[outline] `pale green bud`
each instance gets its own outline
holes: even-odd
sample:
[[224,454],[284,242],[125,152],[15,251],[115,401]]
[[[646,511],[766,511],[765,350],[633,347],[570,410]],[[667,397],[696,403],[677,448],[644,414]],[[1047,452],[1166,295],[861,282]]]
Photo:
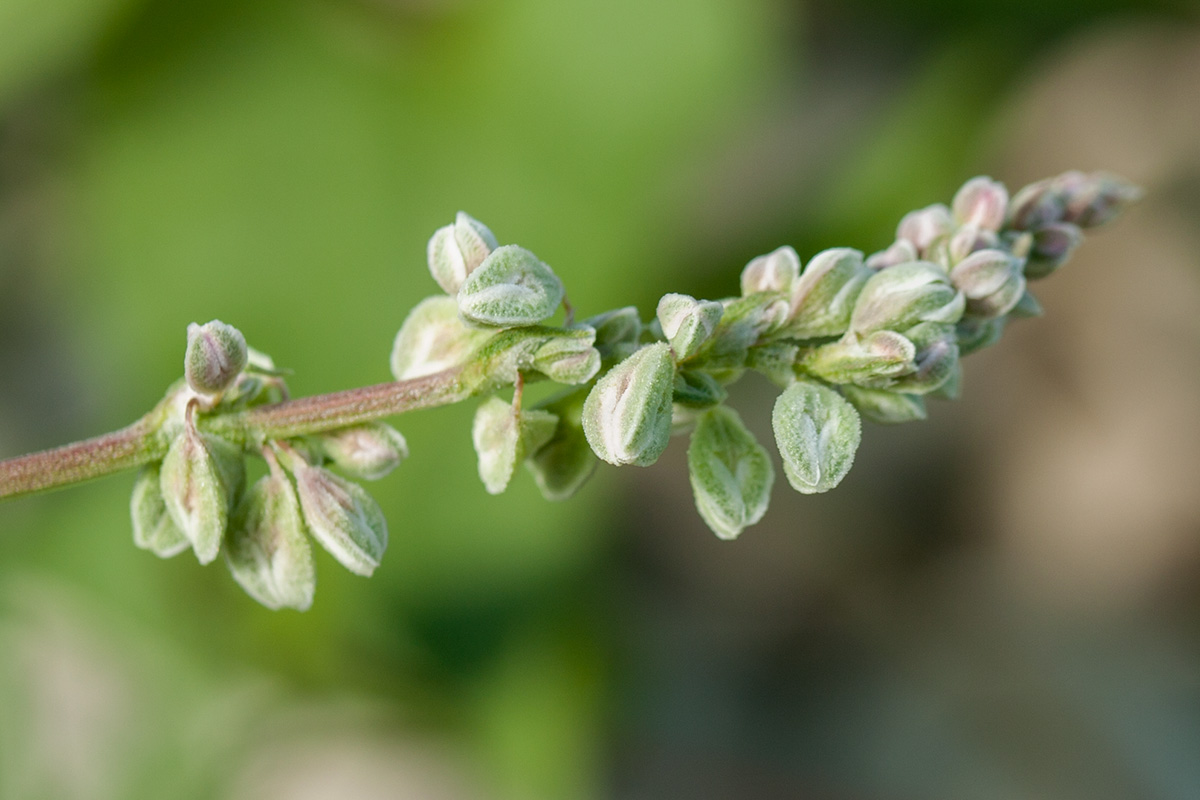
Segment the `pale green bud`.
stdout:
[[697,509],[707,524],[721,539],[734,540],[743,529],[758,522],[766,512],[774,479],[774,472],[769,455],[744,425],[736,412],[726,406],[716,406],[699,417],[687,453],[690,480]]
[[196,392],[207,395],[218,395],[230,386],[247,364],[248,352],[244,336],[237,329],[218,320],[213,320],[203,325],[193,323],[188,326],[187,333],[188,342],[185,357],[185,376],[189,386]]
[[853,383],[876,388],[888,388],[898,376],[913,371],[916,355],[916,347],[906,336],[892,331],[878,331],[864,336],[850,332],[837,341],[810,351],[802,360],[801,365],[809,373],[835,384]]
[[876,270],[883,269],[903,263],[919,260],[919,255],[914,244],[906,239],[898,239],[885,250],[876,252],[866,259],[866,266]]
[[232,445],[217,437],[201,434],[189,423],[174,439],[163,461],[160,477],[160,487],[166,507],[174,523],[190,542],[200,563],[207,564],[216,559],[227,524],[229,508],[236,500],[244,480],[244,461],[241,452]]
[[313,436],[311,440],[322,455],[352,477],[370,480],[377,480],[387,475],[409,455],[406,441],[400,432],[385,423],[373,421]]
[[478,471],[487,491],[494,495],[502,493],[510,481],[517,464],[524,460],[527,454],[537,451],[552,439],[558,424],[558,418],[553,413],[538,409],[514,409],[511,404],[492,396],[477,409],[472,430],[473,443],[478,456]]
[[965,317],[956,326],[956,334],[960,356],[964,356],[993,345],[1001,339],[1006,322],[1006,317],[991,318]]
[[424,376],[465,365],[478,347],[492,336],[493,332],[467,326],[459,316],[457,301],[452,297],[434,296],[425,299],[411,311],[397,334],[391,354],[391,372],[397,380],[405,380]]
[[673,393],[673,402],[680,405],[699,408],[707,408],[718,404],[724,401],[728,395],[723,386],[715,379],[707,373],[688,370],[682,370],[675,375]]
[[943,204],[935,204],[906,214],[897,227],[896,238],[906,240],[912,243],[919,255],[926,255],[930,247],[938,240],[950,234],[956,225],[949,208]]
[[554,415],[558,421],[550,439],[539,448],[530,448],[525,463],[544,498],[553,501],[561,501],[573,496],[591,476],[599,462],[587,441],[583,431],[581,417],[586,395],[582,390],[576,390],[549,402],[543,410]]
[[533,325],[552,316],[562,301],[564,294],[563,285],[553,271],[530,251],[515,245],[507,245],[492,252],[479,266],[467,276],[457,294],[459,312],[466,320],[482,325],[507,328]]
[[782,393],[775,404],[772,419],[776,442],[783,461],[785,474],[793,488],[805,494],[821,493],[836,487],[850,470],[861,439],[861,421],[855,409],[835,391],[817,383],[798,381]]
[[601,367],[601,353],[593,346],[596,334],[593,328],[580,326],[562,332],[552,337],[538,348],[533,355],[532,368],[558,383],[576,385],[586,383],[594,377]]
[[594,329],[596,333],[594,345],[599,351],[604,361],[619,361],[631,354],[637,349],[642,330],[642,325],[637,307],[629,306],[600,314],[585,320],[583,324]]
[[174,522],[166,507],[160,484],[161,463],[145,465],[138,473],[131,498],[131,512],[134,542],[137,547],[150,551],[162,558],[169,558],[186,550],[192,544]]
[[289,463],[295,477],[297,494],[306,524],[316,540],[347,569],[359,575],[370,576],[379,564],[388,542],[387,524],[381,509],[362,487],[323,468],[310,465],[297,457]]
[[841,386],[842,394],[857,410],[863,419],[880,424],[896,424],[926,419],[927,413],[922,396],[879,389],[873,389],[851,385]]
[[589,445],[602,460],[615,465],[631,464],[645,466],[654,463],[666,447],[670,436],[673,386],[675,371],[669,345],[661,342],[644,347],[614,367],[599,380],[588,395],[583,408],[582,423]]
[[980,176],[967,181],[956,194],[952,203],[954,215],[960,224],[972,225],[984,230],[998,231],[1005,221],[1009,197],[1007,190],[1003,184],[986,177]]
[[926,322],[906,330],[905,335],[912,343],[916,351],[910,372],[901,375],[888,387],[896,391],[918,394],[926,394],[939,388],[950,378],[958,362],[959,352],[954,325],[947,323]]
[[457,214],[455,223],[439,229],[430,239],[427,249],[428,262],[431,273],[440,287],[450,295],[456,294],[469,274],[479,267],[489,254],[499,246],[494,235],[484,224],[461,211]]
[[310,544],[305,535],[303,518],[296,494],[288,478],[281,471],[261,477],[249,490],[232,517],[224,553],[226,562],[234,578],[251,597],[270,609],[291,608],[304,612],[311,606],[315,587],[315,568]]
[[704,368],[722,381],[731,381],[737,378],[744,369],[750,348],[758,343],[761,338],[778,330],[787,320],[789,308],[788,299],[773,293],[757,293],[746,297],[731,299],[723,302],[724,313],[711,339],[705,343],[697,357],[703,361]]
[[961,261],[950,271],[950,280],[962,293],[966,299],[966,312],[973,315],[988,318],[1003,316],[1015,307],[1025,292],[1025,279],[1022,272],[1023,262],[1005,251],[996,249],[978,250]]
[[930,262],[912,262],[899,265],[874,273],[863,288],[854,307],[849,325],[852,332],[863,334],[885,329],[901,331],[921,322],[956,322],[962,315],[966,299],[950,284],[946,273],[937,265]]
[[683,361],[695,354],[713,334],[724,312],[724,308],[720,302],[698,300],[687,295],[673,293],[662,296],[657,308],[657,318],[664,336],[669,341],[677,361]]
[[785,326],[788,334],[800,339],[839,335],[845,331],[859,294],[874,273],[864,265],[862,252],[849,248],[832,248],[818,253],[809,261],[794,287],[790,300],[790,319]]
[[1065,222],[1046,224],[1033,231],[1027,260],[1024,269],[1025,276],[1030,279],[1038,279],[1046,277],[1067,261],[1083,239],[1083,233],[1077,225]]
[[791,246],[783,246],[768,254],[754,258],[746,266],[741,275],[741,288],[743,296],[761,292],[775,292],[790,294],[800,272],[800,258]]

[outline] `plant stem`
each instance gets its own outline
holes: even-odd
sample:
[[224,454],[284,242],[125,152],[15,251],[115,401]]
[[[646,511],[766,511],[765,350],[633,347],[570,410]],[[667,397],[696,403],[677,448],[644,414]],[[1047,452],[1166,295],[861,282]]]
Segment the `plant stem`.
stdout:
[[[331,430],[409,411],[456,403],[473,394],[461,380],[461,370],[457,368],[426,376],[282,402],[238,412],[198,418],[200,429],[223,436],[242,446],[257,448],[262,442]],[[153,412],[135,423],[117,431],[53,449],[0,461],[0,501],[87,481],[158,460],[164,456],[170,443],[159,433],[159,425],[151,420],[162,418]]]

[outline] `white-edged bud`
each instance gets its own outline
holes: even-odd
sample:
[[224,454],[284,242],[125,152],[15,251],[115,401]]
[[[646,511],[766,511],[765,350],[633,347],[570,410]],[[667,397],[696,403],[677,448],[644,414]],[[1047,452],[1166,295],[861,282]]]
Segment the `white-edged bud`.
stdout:
[[453,297],[433,296],[422,301],[411,311],[397,334],[391,355],[391,372],[397,380],[411,379],[462,366],[468,361],[476,348],[488,339],[493,332],[467,326],[459,316],[457,302]]
[[829,382],[837,384],[854,384],[877,388],[888,388],[896,378],[913,370],[917,351],[915,345],[903,334],[885,330],[863,336],[850,332],[838,341],[817,348],[809,352],[801,362],[804,370]]
[[926,419],[927,415],[924,399],[918,395],[850,385],[841,386],[842,394],[857,410],[863,419],[880,424],[896,424]]
[[1065,222],[1045,224],[1032,232],[1028,255],[1024,269],[1025,276],[1031,280],[1043,278],[1052,273],[1066,262],[1083,240],[1083,233],[1077,225]]
[[1009,198],[1008,192],[1003,184],[983,175],[969,180],[957,192],[952,202],[954,215],[960,224],[975,226],[983,230],[998,231],[1005,221]]
[[874,273],[867,282],[858,297],[849,324],[849,331],[864,334],[884,329],[902,331],[921,322],[956,322],[962,315],[965,304],[963,296],[951,285],[944,269],[930,262],[910,262]]
[[174,522],[166,507],[161,488],[160,480],[161,464],[155,463],[144,466],[137,475],[131,499],[131,513],[134,543],[138,547],[152,552],[162,558],[168,558],[187,550],[191,543]]
[[298,458],[293,458],[289,464],[295,477],[297,494],[306,524],[313,537],[348,570],[359,575],[370,576],[378,566],[388,544],[387,523],[379,506],[362,487],[321,467],[313,466]]
[[850,470],[861,439],[861,421],[855,409],[837,392],[823,385],[800,380],[783,392],[775,403],[772,420],[777,445],[783,461],[785,474],[793,488],[804,494],[822,493],[836,487]]
[[958,263],[950,272],[950,279],[953,285],[960,290],[966,299],[966,311],[972,315],[989,318],[1005,315],[1017,305],[1025,291],[1026,282],[1022,272],[1023,262],[1005,251],[997,249],[988,249],[975,252]]
[[321,454],[344,472],[356,478],[376,480],[385,476],[398,466],[408,455],[407,443],[402,434],[394,428],[382,422],[374,421],[315,435],[310,439]]
[[165,505],[174,523],[189,541],[200,563],[207,564],[216,559],[227,525],[229,508],[236,500],[244,480],[244,459],[241,451],[229,443],[216,437],[199,433],[188,423],[172,442],[163,461],[160,476],[160,487]]
[[273,471],[252,485],[232,516],[224,554],[226,563],[235,580],[251,597],[270,609],[291,608],[305,612],[312,604],[316,578],[311,546],[304,533],[304,523],[298,499],[289,479],[280,471]]
[[614,367],[597,382],[586,399],[582,414],[582,424],[587,440],[598,457],[611,464],[646,466],[655,462],[667,446],[671,428],[672,398],[675,369],[669,345],[661,342],[644,347]]
[[689,476],[697,509],[704,520],[720,539],[734,540],[745,528],[758,522],[766,512],[774,479],[774,472],[769,455],[745,426],[736,412],[726,406],[716,406],[700,416],[693,431],[687,453]]
[[657,318],[664,337],[669,341],[676,360],[683,361],[695,354],[713,334],[724,312],[724,306],[719,302],[696,299],[684,294],[671,293],[663,296],[657,305]]
[[787,332],[798,339],[838,335],[845,331],[858,296],[873,272],[865,266],[862,252],[849,248],[832,248],[820,252],[809,261],[794,287],[790,300],[790,318],[786,325]]
[[206,395],[219,395],[232,384],[247,364],[248,350],[244,336],[237,329],[218,320],[213,320],[203,325],[190,323],[187,330],[187,345],[185,357],[185,376],[188,384],[195,392]]
[[564,298],[564,286],[548,265],[542,262],[530,251],[515,245],[508,245],[494,250],[479,266],[467,276],[457,294],[459,312],[468,321],[481,325],[506,328],[533,325],[553,315]]
[[593,345],[595,341],[595,330],[587,326],[578,326],[557,333],[533,353],[532,368],[555,382],[571,385],[584,384],[594,377],[601,367],[601,354]]
[[792,246],[783,246],[767,254],[752,259],[743,270],[741,276],[741,288],[743,296],[761,292],[778,292],[789,294],[800,273],[800,258]]
[[515,409],[511,404],[493,396],[478,407],[472,429],[473,443],[478,456],[478,473],[488,493],[495,495],[502,493],[509,483],[517,464],[524,460],[527,454],[536,452],[550,441],[558,425],[558,418],[553,413],[538,409]]
[[913,261],[919,260],[919,255],[914,244],[906,239],[898,239],[885,250],[874,253],[867,258],[865,263],[868,268],[878,270]]
[[927,255],[930,247],[939,239],[949,234],[955,227],[954,219],[949,208],[943,204],[934,204],[919,210],[910,212],[903,217],[897,228],[896,238],[910,241],[921,256]]
[[497,240],[488,227],[460,210],[454,223],[437,230],[429,241],[427,248],[427,258],[430,271],[438,285],[449,295],[455,295],[471,272],[478,268],[490,253],[498,248]]

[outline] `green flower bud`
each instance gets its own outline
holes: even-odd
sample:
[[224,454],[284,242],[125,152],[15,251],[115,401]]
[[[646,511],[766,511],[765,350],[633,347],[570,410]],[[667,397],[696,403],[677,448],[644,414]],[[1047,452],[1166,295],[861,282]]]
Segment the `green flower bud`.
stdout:
[[1024,187],[1014,195],[1009,205],[1007,227],[1017,231],[1035,230],[1047,224],[1058,222],[1062,219],[1065,208],[1065,198],[1053,179],[1044,179]]
[[203,325],[190,324],[187,330],[188,342],[185,357],[185,376],[188,384],[195,392],[207,395],[219,395],[232,384],[247,364],[248,354],[245,338],[237,329],[218,320],[213,320]]
[[701,415],[692,434],[687,454],[690,481],[696,505],[701,516],[718,537],[727,540],[735,539],[745,528],[758,522],[766,512],[774,479],[774,471],[768,454],[744,425],[737,413],[728,407],[717,406]]
[[200,563],[207,564],[216,559],[227,524],[229,508],[237,499],[244,481],[244,460],[241,451],[218,437],[198,433],[188,418],[188,423],[172,442],[163,461],[160,476],[160,486],[165,505],[174,523],[189,541]]
[[789,295],[800,273],[800,258],[791,246],[783,246],[768,254],[755,258],[748,263],[741,274],[741,287],[743,296],[761,292],[777,292]]
[[1033,231],[1027,260],[1024,269],[1024,275],[1031,280],[1044,278],[1064,264],[1083,240],[1083,234],[1079,226],[1069,223],[1064,222],[1046,224]]
[[642,329],[639,313],[636,307],[630,306],[604,313],[585,320],[583,324],[594,329],[596,333],[594,345],[599,351],[604,362],[619,361],[632,354],[637,348]]
[[815,255],[808,263],[796,283],[790,299],[790,318],[785,328],[789,335],[800,339],[839,335],[845,331],[860,292],[874,273],[864,265],[862,252],[849,248],[826,249]]
[[836,487],[850,470],[861,439],[861,421],[855,409],[834,390],[816,383],[799,381],[783,392],[775,404],[772,420],[777,445],[783,460],[785,474],[793,488],[804,494],[822,493]]
[[162,558],[169,558],[186,550],[192,544],[174,522],[167,510],[161,489],[160,481],[161,463],[145,465],[138,473],[131,498],[131,510],[134,543],[138,547],[152,552]]
[[956,335],[960,356],[964,356],[977,351],[994,345],[1002,336],[1006,321],[1005,317],[992,318],[966,317],[956,325]]
[[457,214],[455,223],[439,229],[430,239],[427,249],[428,264],[432,275],[441,288],[450,295],[456,294],[470,273],[477,269],[487,256],[499,246],[494,235],[484,224],[461,211]]
[[713,301],[701,301],[687,295],[673,293],[662,296],[657,308],[657,317],[663,334],[668,340],[677,361],[683,361],[697,353],[700,348],[713,334],[724,313],[724,308],[721,303]]
[[919,260],[919,255],[914,244],[906,239],[898,239],[886,249],[873,254],[866,259],[866,266],[872,269],[878,270],[901,264]]
[[781,388],[789,386],[796,379],[796,364],[801,348],[794,344],[776,341],[754,347],[749,350],[746,365],[762,374]]
[[478,471],[488,493],[495,495],[502,493],[510,481],[517,464],[525,459],[526,454],[536,452],[552,439],[558,424],[558,418],[548,411],[536,409],[519,410],[499,398],[491,397],[477,409],[472,430],[473,443],[478,456]]
[[288,463],[295,477],[296,488],[305,521],[314,538],[350,572],[369,577],[379,564],[388,542],[387,523],[378,505],[361,486],[338,476],[326,469],[308,464],[302,458],[294,457]]
[[586,383],[594,377],[601,367],[601,354],[594,346],[596,332],[588,326],[579,326],[562,332],[552,337],[538,348],[533,355],[532,368],[555,382],[573,385]]
[[851,385],[841,386],[842,394],[857,410],[863,419],[880,424],[896,424],[926,419],[927,414],[923,397],[916,395],[878,389],[873,389]]
[[459,316],[457,303],[453,297],[434,296],[425,299],[411,311],[397,334],[391,355],[391,372],[397,380],[406,380],[436,373],[448,369],[465,365],[479,346],[488,340],[494,332],[468,327]]
[[943,204],[936,204],[906,214],[897,227],[896,238],[906,240],[912,243],[919,255],[924,256],[935,242],[951,233],[955,225],[950,209]]
[[457,294],[458,310],[466,320],[482,325],[506,328],[533,325],[552,316],[562,301],[564,294],[563,285],[550,267],[540,261],[532,252],[515,245],[508,245],[495,250],[473,271],[467,276]]
[[673,394],[673,402],[680,405],[698,408],[707,408],[723,402],[728,396],[723,386],[715,379],[706,373],[688,370],[682,370],[675,375]]
[[224,552],[226,563],[235,580],[251,597],[270,609],[292,608],[303,612],[311,606],[315,587],[315,568],[310,544],[304,533],[304,523],[296,493],[287,477],[278,469],[262,477],[251,487],[233,515]]
[[886,269],[873,274],[862,289],[855,304],[849,325],[850,332],[865,334],[884,329],[901,331],[921,322],[956,322],[962,315],[965,303],[963,296],[951,285],[945,272],[938,266],[930,262],[911,262]]
[[889,387],[895,391],[922,394],[936,390],[950,378],[958,362],[959,352],[954,324],[927,322],[906,330],[905,335],[912,343],[916,351],[910,371],[899,376]]
[[889,388],[897,377],[913,371],[916,357],[916,347],[906,336],[892,331],[878,331],[865,336],[850,332],[836,342],[812,350],[803,358],[801,365],[804,370],[831,383],[840,384],[852,383],[873,388]]
[[1025,292],[1025,280],[1022,270],[1023,262],[1003,250],[987,249],[975,252],[957,264],[950,272],[950,281],[966,297],[966,311],[972,315],[988,318],[1003,316],[1015,307]]
[[599,462],[588,443],[582,428],[582,410],[587,394],[581,390],[576,390],[548,402],[543,410],[554,415],[559,420],[550,439],[539,448],[527,450],[531,453],[526,459],[525,464],[544,498],[551,501],[561,501],[573,496],[591,476]]
[[353,477],[369,480],[377,480],[387,475],[409,455],[406,441],[400,432],[385,423],[374,421],[312,436],[311,440],[321,454],[340,469]]
[[960,224],[972,225],[984,230],[998,231],[1005,221],[1009,197],[1004,185],[987,177],[980,176],[967,181],[956,194],[952,203],[954,215]]
[[724,313],[713,335],[702,347],[696,358],[703,363],[704,369],[721,381],[728,382],[736,379],[744,370],[751,347],[756,345],[763,337],[780,329],[787,319],[789,308],[789,302],[784,296],[772,293],[758,293],[745,297],[723,301]]
[[599,380],[588,395],[583,408],[582,423],[588,443],[601,459],[615,465],[631,464],[645,466],[654,463],[666,447],[670,436],[673,388],[675,369],[669,345],[661,342],[644,347],[614,367]]

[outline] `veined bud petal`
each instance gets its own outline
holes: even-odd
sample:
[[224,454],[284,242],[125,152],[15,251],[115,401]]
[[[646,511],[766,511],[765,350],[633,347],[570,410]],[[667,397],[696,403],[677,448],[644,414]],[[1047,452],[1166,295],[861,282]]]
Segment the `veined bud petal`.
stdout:
[[548,265],[544,264],[530,251],[515,245],[508,245],[494,250],[479,266],[467,276],[457,294],[459,312],[468,321],[487,326],[508,328],[533,325],[553,315],[564,297],[564,286]]
[[695,354],[713,334],[724,312],[724,306],[719,302],[698,300],[687,295],[673,293],[662,296],[657,308],[657,317],[664,336],[668,339],[677,361],[683,361]]
[[558,417],[548,411],[537,409],[515,409],[511,404],[493,396],[479,406],[475,416],[472,431],[473,443],[478,456],[478,471],[488,493],[495,495],[503,492],[509,483],[517,464],[524,460],[527,453],[536,452],[550,441],[558,425]]
[[379,564],[388,543],[387,521],[378,505],[361,486],[338,476],[326,469],[310,465],[298,458],[289,463],[295,477],[297,493],[305,521],[314,538],[350,572],[369,577]]
[[599,380],[588,395],[583,408],[582,423],[588,443],[601,459],[615,465],[631,464],[645,466],[654,463],[666,447],[670,436],[673,386],[675,370],[669,344],[660,342],[644,347],[614,367]]
[[454,223],[439,229],[430,239],[427,249],[427,258],[431,273],[440,287],[450,295],[456,294],[468,275],[480,265],[490,253],[498,248],[497,240],[488,227],[460,210]]
[[950,283],[946,273],[937,265],[930,262],[911,262],[874,273],[864,286],[855,304],[849,325],[850,331],[863,334],[885,329],[901,331],[921,322],[956,322],[962,315],[966,300]]
[[965,295],[967,312],[976,316],[992,318],[1006,314],[1016,306],[1025,290],[1025,279],[1022,273],[1023,262],[1003,250],[989,249],[977,251],[960,262],[950,273],[950,281]]
[[406,441],[400,432],[385,423],[373,421],[317,435],[311,438],[320,453],[335,464],[341,470],[354,477],[369,480],[377,480],[387,475],[409,455]]
[[896,238],[907,240],[912,243],[920,255],[924,256],[935,241],[949,234],[953,229],[955,224],[950,209],[943,204],[934,204],[922,209],[910,212],[903,217],[897,228]]
[[1007,227],[1019,231],[1034,230],[1047,224],[1061,221],[1065,208],[1065,199],[1061,190],[1056,184],[1056,179],[1044,179],[1021,188],[1013,197],[1009,205]]
[[175,437],[163,461],[160,476],[160,486],[165,505],[174,523],[190,542],[200,563],[207,564],[216,559],[227,525],[229,508],[236,500],[244,480],[244,459],[239,449],[217,437],[200,434],[189,424]]
[[1114,219],[1127,208],[1142,197],[1143,193],[1139,187],[1117,176],[1106,173],[1096,173],[1079,177],[1072,174],[1070,179],[1060,175],[1060,186],[1065,196],[1065,208],[1063,220],[1077,225],[1082,228],[1096,227]]
[[965,317],[955,327],[960,356],[964,356],[995,344],[1002,336],[1006,321],[1006,317],[991,318]]
[[464,365],[478,347],[492,335],[491,331],[468,327],[459,316],[457,302],[453,297],[433,296],[422,301],[411,311],[397,334],[391,355],[391,370],[397,381],[420,377]]
[[783,246],[768,254],[756,257],[747,264],[741,275],[741,287],[743,296],[760,292],[773,292],[790,293],[800,273],[800,258],[792,246]]
[[1033,231],[1028,257],[1024,269],[1025,276],[1032,280],[1046,277],[1065,263],[1083,240],[1083,233],[1077,225],[1065,222],[1046,224]]
[[821,493],[836,487],[850,470],[861,439],[861,421],[855,409],[834,390],[816,383],[799,381],[783,392],[775,403],[772,419],[776,442],[783,461],[785,474],[793,488],[805,494]]
[[840,388],[844,396],[857,410],[863,419],[880,424],[895,424],[926,419],[927,413],[923,398],[917,395],[879,389],[873,389],[852,385],[846,385]]
[[244,336],[237,329],[218,320],[213,320],[203,325],[190,323],[187,330],[188,341],[185,357],[185,377],[190,387],[196,392],[207,395],[218,395],[231,385],[247,364],[248,350]]
[[251,597],[270,609],[291,608],[304,612],[311,606],[315,587],[315,568],[310,544],[304,533],[304,522],[296,494],[288,478],[281,471],[261,477],[249,490],[232,517],[224,555],[228,567],[234,578]]
[[834,248],[822,251],[811,258],[795,285],[790,300],[790,318],[786,326],[788,334],[801,339],[837,335],[845,331],[858,296],[873,272],[865,266],[862,252],[849,248]]
[[917,394],[925,394],[940,388],[953,374],[960,358],[954,324],[927,322],[915,326],[906,331],[905,335],[912,343],[916,351],[911,372],[898,377],[889,388],[896,391]]
[[998,231],[1005,221],[1009,197],[1007,190],[1003,184],[981,175],[968,181],[956,193],[952,203],[954,215],[961,224],[972,225],[984,230]]
[[701,516],[718,537],[727,540],[735,539],[745,528],[758,522],[766,512],[774,479],[774,472],[769,455],[745,426],[736,412],[726,406],[717,406],[701,415],[692,434],[687,454],[690,481],[696,505]]
[[865,336],[849,333],[840,340],[817,348],[806,355],[801,363],[802,368],[811,374],[835,384],[854,384],[877,388],[889,388],[897,377],[913,371],[917,351],[915,345],[904,335],[891,331],[878,331]]
[[867,257],[865,264],[872,269],[879,270],[905,263],[919,260],[919,255],[914,244],[906,239],[897,239],[894,243],[884,250],[875,253]]
[[600,314],[585,320],[583,324],[594,329],[596,333],[594,344],[604,361],[621,360],[631,354],[637,348],[642,329],[639,313],[636,307],[629,306]]
[[569,499],[590,478],[599,462],[587,441],[583,431],[581,417],[586,395],[582,390],[576,390],[549,403],[545,409],[559,420],[550,439],[538,448],[530,448],[525,463],[544,498],[553,502]]
[[134,542],[137,547],[150,551],[162,558],[172,557],[186,550],[192,544],[174,522],[166,507],[160,484],[161,464],[155,463],[143,466],[136,479],[131,500],[131,512]]
[[561,332],[543,344],[534,352],[532,365],[533,369],[545,375],[554,382],[573,385],[586,383],[599,371],[601,364],[601,353],[593,346],[596,334],[592,327],[580,326]]

